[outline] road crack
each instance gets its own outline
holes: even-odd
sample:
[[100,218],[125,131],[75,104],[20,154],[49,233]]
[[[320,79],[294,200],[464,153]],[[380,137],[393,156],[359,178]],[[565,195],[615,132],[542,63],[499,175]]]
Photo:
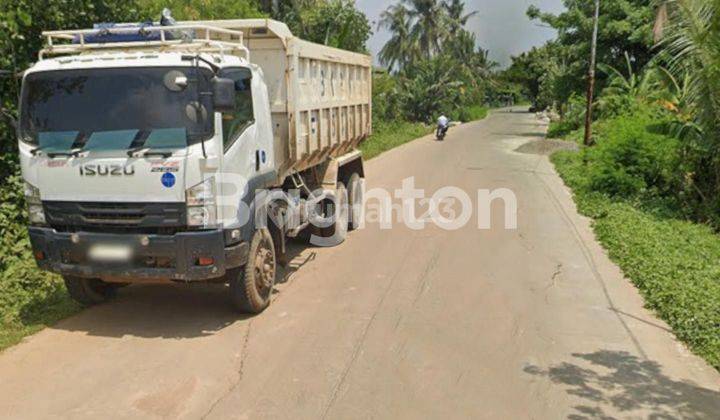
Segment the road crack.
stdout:
[[[374,323],[380,310],[385,300],[393,286],[396,279],[405,266],[407,260],[408,250],[406,249],[404,254],[403,261],[393,274],[384,290],[380,299],[377,304],[369,321],[365,326],[359,339],[354,346],[351,356],[340,377],[340,379],[333,389],[330,399],[322,414],[321,418],[326,419],[337,398],[340,389],[344,384],[351,369],[357,359],[364,344],[369,331],[371,327]],[[408,248],[412,249],[415,242],[415,238],[409,242]]]
[[248,323],[247,329],[243,338],[240,356],[240,362],[237,371],[237,378],[230,386],[227,391],[223,392],[210,406],[208,410],[199,418],[206,419],[223,400],[237,389],[243,378],[245,361],[247,357],[249,343],[249,339],[253,320],[251,319]]

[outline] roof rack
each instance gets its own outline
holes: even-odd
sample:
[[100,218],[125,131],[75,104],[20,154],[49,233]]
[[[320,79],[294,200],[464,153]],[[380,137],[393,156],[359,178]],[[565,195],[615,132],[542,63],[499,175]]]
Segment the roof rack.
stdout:
[[[42,35],[46,38],[46,47],[39,51],[39,59],[43,60],[45,56],[58,55],[77,54],[88,51],[103,50],[118,50],[155,48],[172,51],[231,53],[237,51],[244,53],[246,59],[249,60],[249,51],[243,43],[243,32],[204,24],[184,24],[169,26],[150,26],[118,27],[94,29],[43,31]],[[92,42],[87,42],[87,37],[94,37],[111,34],[115,35],[124,34],[146,34],[159,31],[160,39],[151,41],[133,41],[100,43]],[[192,33],[192,37],[183,36],[177,40],[177,32]],[[68,41],[72,43],[62,43]]]

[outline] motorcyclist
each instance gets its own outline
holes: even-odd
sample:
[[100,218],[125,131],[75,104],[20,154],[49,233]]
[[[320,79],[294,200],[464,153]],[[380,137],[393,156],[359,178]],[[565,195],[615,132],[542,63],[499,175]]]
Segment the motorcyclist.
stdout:
[[437,123],[436,136],[439,138],[445,135],[449,127],[449,119],[444,115],[442,115],[438,118]]

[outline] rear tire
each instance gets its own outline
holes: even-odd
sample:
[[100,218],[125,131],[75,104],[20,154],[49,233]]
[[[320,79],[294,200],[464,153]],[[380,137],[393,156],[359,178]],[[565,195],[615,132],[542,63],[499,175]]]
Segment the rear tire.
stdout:
[[348,217],[349,221],[348,226],[349,230],[355,230],[360,227],[361,222],[364,215],[364,203],[363,196],[364,192],[362,188],[362,179],[358,173],[353,173],[349,179],[347,188],[348,200],[348,206],[349,212]]
[[231,300],[236,309],[245,313],[257,314],[263,311],[269,305],[277,273],[277,261],[273,239],[267,228],[262,228],[255,231],[251,240],[247,263],[244,267],[228,270],[228,274]]
[[114,296],[117,288],[115,285],[104,282],[102,280],[93,278],[86,278],[71,276],[63,276],[66,288],[72,299],[85,306],[89,306],[105,302]]
[[336,197],[335,201],[328,201],[325,213],[327,217],[331,215],[335,218],[332,225],[321,229],[321,236],[328,239],[330,242],[322,246],[335,246],[340,244],[345,241],[348,231],[348,215],[349,211],[348,204],[348,193],[346,187],[342,182],[338,182],[336,189]]

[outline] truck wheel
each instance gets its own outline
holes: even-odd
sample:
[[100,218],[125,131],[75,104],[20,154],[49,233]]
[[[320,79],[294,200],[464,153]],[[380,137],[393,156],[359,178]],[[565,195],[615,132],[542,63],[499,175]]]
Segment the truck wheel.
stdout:
[[102,303],[114,296],[116,289],[115,285],[104,282],[100,279],[88,278],[84,278],[72,276],[63,276],[66,288],[72,299],[83,305],[89,306]]
[[348,204],[349,212],[348,216],[349,222],[348,226],[350,230],[356,230],[360,225],[364,214],[363,201],[363,194],[361,178],[358,173],[353,173],[348,181]]
[[247,263],[244,267],[233,269],[228,272],[231,299],[234,306],[242,312],[256,314],[262,312],[269,304],[276,276],[276,258],[274,244],[270,233],[266,227],[256,230],[251,241]]
[[333,201],[328,201],[325,212],[326,216],[334,215],[334,220],[333,224],[324,228],[320,229],[320,236],[327,240],[315,245],[328,246],[335,246],[341,244],[346,238],[348,230],[348,194],[344,184],[338,181],[336,189],[337,200]]

